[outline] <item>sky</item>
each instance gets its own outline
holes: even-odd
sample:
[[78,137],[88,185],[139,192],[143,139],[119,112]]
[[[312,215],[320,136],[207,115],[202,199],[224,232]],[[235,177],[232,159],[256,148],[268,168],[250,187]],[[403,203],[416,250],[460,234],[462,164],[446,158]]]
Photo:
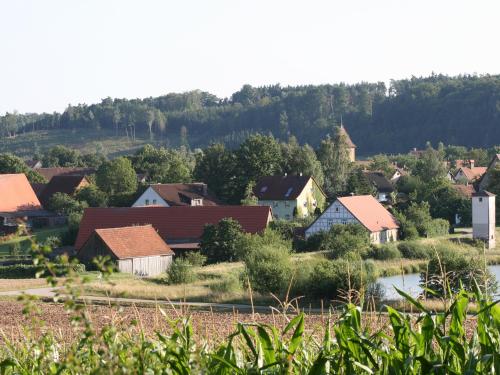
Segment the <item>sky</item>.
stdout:
[[374,82],[440,73],[452,75],[463,74],[500,74],[500,0],[418,0],[324,0],[184,0],[180,1],[162,0],[0,0],[0,111],[41,112],[63,111],[68,104],[95,103],[106,97],[140,98],[199,89],[213,93],[220,97],[228,97],[246,83],[257,86],[279,83],[283,86],[309,84]]

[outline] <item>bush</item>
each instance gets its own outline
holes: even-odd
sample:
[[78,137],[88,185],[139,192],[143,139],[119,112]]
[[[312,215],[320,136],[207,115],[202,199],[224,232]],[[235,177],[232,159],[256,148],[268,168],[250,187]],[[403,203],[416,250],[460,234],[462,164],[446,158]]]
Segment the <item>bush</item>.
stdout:
[[50,199],[48,205],[48,209],[62,215],[69,215],[73,213],[83,213],[84,208],[88,207],[87,202],[80,202],[69,195],[65,193],[57,192]]
[[243,277],[247,276],[250,281],[252,289],[258,292],[280,294],[285,291],[288,286],[292,274],[292,270],[289,251],[286,247],[280,246],[275,246],[265,245],[249,252],[245,257],[245,270]]
[[44,246],[47,246],[51,248],[52,249],[59,247],[61,244],[61,240],[59,237],[55,236],[48,236],[43,243]]
[[221,281],[210,285],[210,289],[214,292],[221,293],[232,293],[237,292],[241,290],[241,283],[238,277],[231,273],[224,277]]
[[295,230],[302,226],[301,222],[294,220],[293,221],[287,220],[275,220],[270,223],[270,228],[275,231],[279,233],[284,240],[291,240],[294,238]]
[[372,245],[369,250],[367,254],[367,258],[370,258],[378,260],[389,260],[401,258],[401,254],[397,247],[393,242],[389,244],[377,245]]
[[167,272],[167,282],[170,284],[185,284],[193,282],[196,280],[196,275],[193,270],[193,266],[184,258],[176,258],[172,263],[169,268]]
[[314,267],[310,280],[308,289],[314,298],[336,299],[341,299],[349,290],[366,291],[368,286],[375,281],[376,277],[375,266],[360,260],[356,261],[350,261],[344,259],[324,260],[320,262]]
[[344,256],[349,252],[356,251],[361,254],[367,250],[370,242],[368,233],[362,225],[354,224],[349,224],[345,225],[339,224],[341,225],[333,225],[330,229],[325,239],[325,242],[322,246],[324,249],[330,251],[330,256],[334,259],[340,258]]
[[397,247],[399,251],[404,258],[413,259],[428,259],[432,257],[433,250],[430,246],[420,243],[416,241],[405,241],[398,243]]
[[188,262],[193,266],[198,267],[200,267],[204,265],[207,259],[207,257],[203,255],[200,251],[189,251],[184,255],[184,259]]
[[431,221],[427,227],[427,233],[428,237],[441,236],[446,235],[448,234],[450,229],[450,225],[448,221],[444,219],[435,219]]
[[72,245],[75,243],[77,235],[78,235],[79,227],[82,218],[82,214],[80,213],[71,213],[68,217],[68,229],[62,236],[62,237],[61,241],[63,245]]
[[291,251],[291,245],[290,241],[283,240],[280,234],[276,231],[269,228],[260,234],[250,234],[248,233],[240,235],[235,245],[236,251],[236,258],[239,260],[244,260],[248,254],[249,254],[255,249],[260,248],[264,246],[277,247],[283,247]]

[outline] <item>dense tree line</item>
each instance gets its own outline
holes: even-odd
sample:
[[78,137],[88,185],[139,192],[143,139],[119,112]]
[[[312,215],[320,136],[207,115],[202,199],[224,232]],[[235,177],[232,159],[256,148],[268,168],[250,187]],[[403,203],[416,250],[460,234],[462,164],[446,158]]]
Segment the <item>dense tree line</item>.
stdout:
[[143,99],[103,99],[99,104],[68,106],[63,113],[23,114],[12,112],[0,117],[0,138],[42,129],[64,129],[97,131],[105,129],[133,140],[137,137],[168,141],[172,145],[204,147],[214,142],[220,142],[233,149],[253,133],[273,134],[277,139],[286,140],[293,134],[301,144],[307,143],[317,147],[334,125],[343,120],[358,148],[358,152],[365,155],[381,152],[391,153],[404,152],[413,147],[423,147],[427,141],[481,147],[493,147],[500,134],[500,76],[465,76],[451,77],[440,75],[392,81],[389,87],[382,83],[339,84],[312,86],[282,87],[278,85],[261,87],[244,86],[229,98],[221,99],[207,92],[197,91]]

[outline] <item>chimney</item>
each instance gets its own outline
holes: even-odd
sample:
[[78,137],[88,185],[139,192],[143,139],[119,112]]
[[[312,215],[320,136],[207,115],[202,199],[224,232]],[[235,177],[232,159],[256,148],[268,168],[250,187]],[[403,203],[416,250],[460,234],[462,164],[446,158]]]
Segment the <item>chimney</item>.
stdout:
[[303,174],[302,173],[301,171],[299,175],[301,178]]
[[284,177],[287,177],[287,172],[285,172],[284,175]]
[[471,169],[474,168],[475,164],[475,160],[471,160],[473,159],[469,160],[470,167]]

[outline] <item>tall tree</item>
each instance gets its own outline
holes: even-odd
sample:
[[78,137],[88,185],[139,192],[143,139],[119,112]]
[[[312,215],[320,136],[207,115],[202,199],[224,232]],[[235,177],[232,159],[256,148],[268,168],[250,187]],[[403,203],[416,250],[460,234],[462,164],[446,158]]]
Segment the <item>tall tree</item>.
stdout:
[[351,163],[349,157],[349,152],[346,137],[341,131],[340,127],[336,127],[333,139],[328,136],[321,143],[318,153],[318,158],[322,164],[325,181],[324,188],[326,193],[331,197],[344,193],[347,187],[347,183],[351,169]]
[[100,190],[110,195],[135,192],[137,189],[137,176],[130,160],[124,157],[120,157],[102,164],[97,171],[96,176],[96,183]]

